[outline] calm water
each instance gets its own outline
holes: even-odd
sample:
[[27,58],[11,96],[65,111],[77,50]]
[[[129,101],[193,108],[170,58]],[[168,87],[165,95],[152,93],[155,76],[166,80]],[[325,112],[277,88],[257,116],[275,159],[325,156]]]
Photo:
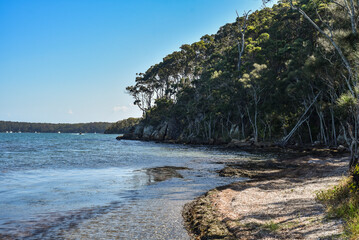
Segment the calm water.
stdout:
[[[227,152],[209,148],[135,141],[115,141],[115,135],[89,134],[80,135],[74,134],[54,134],[14,133],[10,134],[0,133],[0,238],[19,239],[23,238],[36,239],[190,239],[183,227],[181,212],[183,205],[208,190],[237,180],[232,178],[219,178],[215,171],[223,167],[222,162],[247,160],[256,157],[243,152]],[[190,169],[178,171],[184,178],[172,178],[158,182],[145,169],[159,166],[173,166],[186,167]]]

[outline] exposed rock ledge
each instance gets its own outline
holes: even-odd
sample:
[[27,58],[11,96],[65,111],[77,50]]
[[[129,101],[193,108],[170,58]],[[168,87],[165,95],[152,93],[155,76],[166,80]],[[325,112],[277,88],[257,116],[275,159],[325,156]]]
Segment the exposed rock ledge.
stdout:
[[131,128],[129,132],[123,135],[121,139],[140,140],[168,141],[171,140],[178,139],[179,135],[179,133],[175,123],[173,122],[163,122],[160,124],[156,126],[148,125],[148,124],[143,123],[143,122]]
[[[212,190],[185,206],[183,213],[187,228],[192,235],[194,239],[340,239],[340,235],[343,230],[341,220],[326,220],[323,206],[315,201],[316,192],[336,184],[346,172],[348,157],[328,158],[303,157],[287,161],[273,162],[269,164],[260,163],[256,168],[255,163],[229,166],[233,175],[244,173],[253,179],[248,182],[239,182]],[[234,171],[240,169],[242,171]]]

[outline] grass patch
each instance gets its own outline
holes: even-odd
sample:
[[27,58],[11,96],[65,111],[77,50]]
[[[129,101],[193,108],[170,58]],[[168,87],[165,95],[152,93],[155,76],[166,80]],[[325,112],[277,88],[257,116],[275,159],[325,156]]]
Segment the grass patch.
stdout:
[[284,230],[292,229],[296,227],[301,224],[299,221],[288,221],[290,222],[282,223],[281,225],[281,229],[286,229]]
[[340,218],[344,220],[345,234],[349,239],[359,239],[359,189],[354,185],[351,177],[347,177],[342,180],[338,185],[333,188],[317,193],[317,199],[324,204],[327,208],[328,218]]
[[264,227],[262,228],[270,231],[273,232],[277,231],[280,227],[281,226],[277,223],[272,222],[274,221],[269,221],[271,222],[264,223],[262,227]]

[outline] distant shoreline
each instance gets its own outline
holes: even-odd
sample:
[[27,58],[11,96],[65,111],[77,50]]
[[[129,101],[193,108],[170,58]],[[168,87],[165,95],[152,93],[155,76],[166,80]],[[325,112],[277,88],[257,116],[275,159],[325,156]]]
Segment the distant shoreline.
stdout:
[[59,133],[57,132],[66,133],[76,133],[80,132],[85,133],[85,132],[92,133],[96,132],[97,133],[104,133],[107,128],[114,123],[105,122],[101,122],[79,123],[38,123],[22,122],[4,121],[0,121],[0,132],[4,132],[4,133],[12,131],[13,132],[28,132],[32,133],[36,132],[47,133]]

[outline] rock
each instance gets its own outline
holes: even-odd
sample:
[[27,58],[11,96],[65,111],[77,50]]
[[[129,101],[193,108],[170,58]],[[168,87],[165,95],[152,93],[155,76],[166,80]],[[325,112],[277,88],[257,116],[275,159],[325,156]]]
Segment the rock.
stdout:
[[230,143],[227,144],[227,147],[233,148],[237,146],[238,143],[240,143],[240,140],[236,139],[232,139]]
[[151,139],[154,140],[162,141],[164,140],[167,133],[168,123],[166,122],[161,123],[158,127],[157,125],[157,128],[152,132],[151,136]]
[[227,166],[228,167],[223,168],[223,169],[219,171],[218,170],[219,176],[224,177],[244,177],[251,178],[252,176],[251,172],[243,169],[240,169]]
[[139,125],[135,126],[135,128],[133,132],[133,135],[137,137],[137,138],[141,138],[143,134],[144,126],[143,124],[137,124]]
[[274,145],[270,142],[256,142],[258,143],[254,143],[254,146],[261,148],[266,148],[271,147]]
[[168,123],[166,122],[165,122],[159,126],[158,135],[158,139],[160,140],[164,140],[166,136],[168,127]]
[[339,152],[343,152],[347,150],[346,149],[343,145],[339,145],[337,148],[337,149]]
[[231,148],[242,147],[246,147],[251,146],[251,143],[250,142],[246,142],[241,140],[236,139],[232,139],[230,143],[227,144],[227,147]]
[[159,135],[159,131],[158,130],[154,130],[151,134],[150,139],[153,140],[160,140]]
[[149,177],[149,181],[152,182],[158,182],[167,180],[171,178],[183,178],[183,176],[179,173],[176,171],[181,170],[189,170],[189,168],[185,167],[167,166],[163,166],[165,167],[160,167],[150,168],[146,170],[146,173]]
[[125,133],[122,137],[121,139],[135,140],[136,138],[134,134],[132,133]]
[[222,145],[227,143],[229,142],[225,140],[225,139],[221,137],[217,139],[215,139],[215,144],[218,145]]
[[167,129],[166,134],[164,138],[166,140],[174,140],[178,139],[181,133],[177,127],[177,124],[173,121],[169,121],[167,125]]
[[140,140],[142,137],[144,125],[142,124],[137,124],[139,125],[132,126],[130,130],[126,133],[125,133],[121,139],[136,140]]
[[150,140],[151,138],[151,136],[154,130],[154,127],[150,125],[146,126],[143,128],[143,132],[142,136],[143,140]]

